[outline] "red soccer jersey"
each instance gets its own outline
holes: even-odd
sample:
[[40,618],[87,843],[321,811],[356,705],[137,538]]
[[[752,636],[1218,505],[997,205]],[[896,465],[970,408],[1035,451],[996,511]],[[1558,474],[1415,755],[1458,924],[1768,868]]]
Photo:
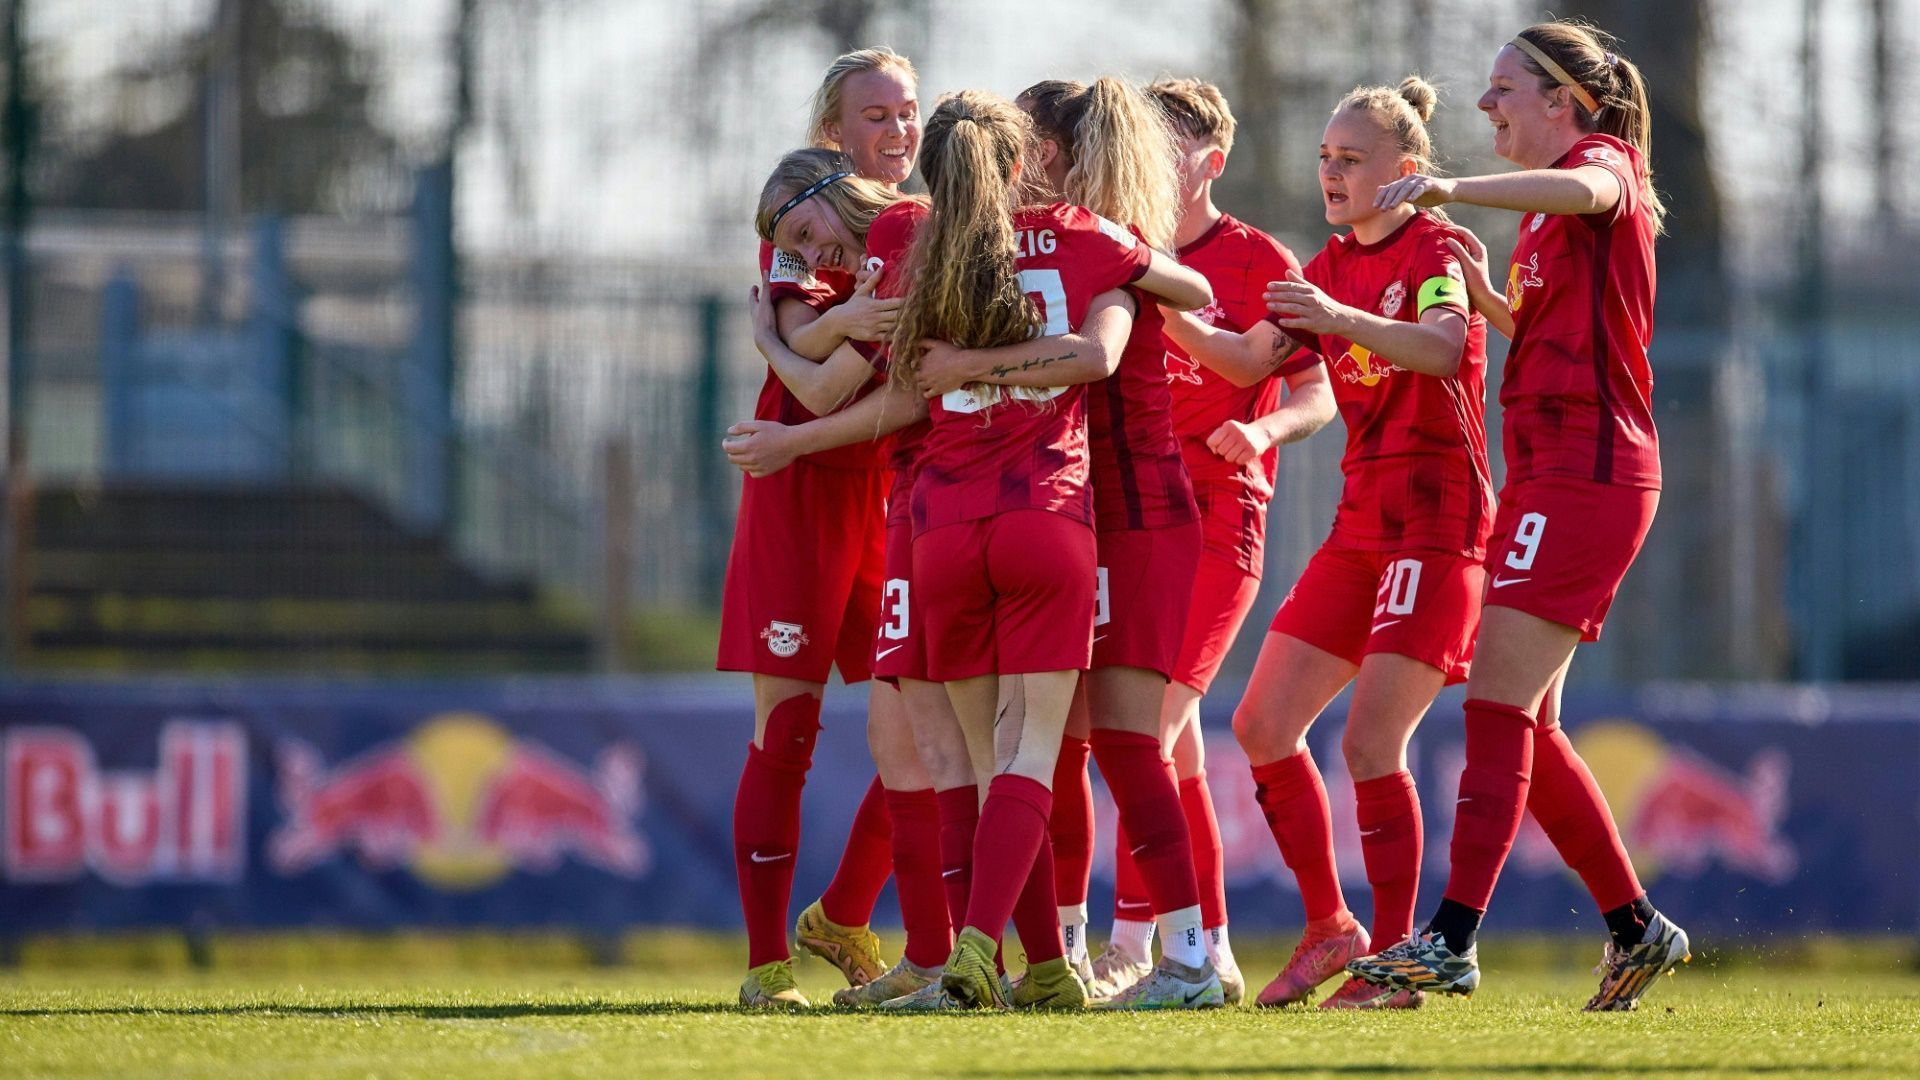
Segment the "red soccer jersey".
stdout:
[[[915,199],[904,199],[889,207],[876,217],[867,236],[864,269],[882,275],[874,290],[874,295],[883,298],[902,296],[906,291],[906,257],[916,230],[927,214],[926,205]],[[904,520],[908,512],[908,496],[916,480],[920,454],[931,425],[924,418],[895,433],[893,437],[890,464],[894,472],[893,494],[889,501],[888,520],[893,523]],[[891,361],[890,350],[878,344],[860,342],[855,345],[884,377]]]
[[1153,297],[1133,289],[1137,313],[1114,375],[1088,388],[1088,415],[1096,520],[1101,531],[1169,528],[1193,521],[1198,517],[1193,488],[1172,423],[1172,398],[1169,390],[1162,314]]
[[[763,241],[759,250],[760,269],[766,278],[768,290],[775,301],[788,298],[797,299],[817,311],[823,311],[845,301],[851,294],[854,286],[852,276],[841,271],[828,271],[817,277],[809,273],[803,261]],[[754,418],[791,425],[804,423],[817,417],[796,399],[769,365],[756,403]],[[876,443],[859,443],[805,456],[803,460],[812,464],[835,468],[852,469],[878,467],[883,452]]]
[[[1194,483],[1229,482],[1239,485],[1262,506],[1272,498],[1278,448],[1272,449],[1257,462],[1236,466],[1206,447],[1208,438],[1228,419],[1246,423],[1274,410],[1281,401],[1281,380],[1291,367],[1250,387],[1240,387],[1199,364],[1169,338],[1165,342],[1165,359],[1172,396],[1173,427]],[[1215,303],[1193,314],[1202,321],[1235,333],[1244,333],[1268,315],[1262,298],[1268,281],[1284,280],[1287,271],[1301,269],[1294,255],[1270,235],[1224,214],[1205,234],[1179,251],[1182,263],[1206,276],[1214,292]]]
[[[915,533],[1020,509],[1048,509],[1090,524],[1092,517],[1084,386],[1026,388],[971,384],[930,403],[931,430],[920,457],[921,473],[911,498]],[[1148,265],[1151,251],[1130,232],[1082,207],[1060,203],[1022,210],[1015,215],[1020,283],[1041,309],[1046,335],[1066,334],[1079,327],[1096,295],[1136,280]]]
[[1440,305],[1468,316],[1467,342],[1457,374],[1446,378],[1409,372],[1343,338],[1320,335],[1316,349],[1328,362],[1334,394],[1349,436],[1342,462],[1345,484],[1331,535],[1344,546],[1380,551],[1429,547],[1481,558],[1492,522],[1492,492],[1484,431],[1485,319],[1470,310],[1458,264],[1443,242],[1455,228],[1421,211],[1386,238],[1374,244],[1360,244],[1349,234],[1334,236],[1304,269],[1304,276],[1338,302],[1391,319],[1416,323],[1424,311]]
[[1568,475],[1603,483],[1659,489],[1661,478],[1657,434],[1652,415],[1653,380],[1648,357],[1655,299],[1654,218],[1643,191],[1644,161],[1636,148],[1612,136],[1593,134],[1580,139],[1553,167],[1566,169],[1595,164],[1615,174],[1622,194],[1613,211],[1596,215],[1525,215],[1511,261],[1507,296],[1516,323],[1500,390],[1508,484],[1541,475]]

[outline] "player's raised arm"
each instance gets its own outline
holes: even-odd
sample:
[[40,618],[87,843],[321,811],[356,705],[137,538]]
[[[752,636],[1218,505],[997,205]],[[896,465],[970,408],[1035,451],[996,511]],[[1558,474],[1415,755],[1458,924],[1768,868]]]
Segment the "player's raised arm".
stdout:
[[732,463],[751,476],[762,477],[779,471],[801,456],[883,437],[927,417],[926,402],[910,389],[891,382],[885,387],[842,409],[795,426],[764,420],[741,421],[729,427],[721,445]]

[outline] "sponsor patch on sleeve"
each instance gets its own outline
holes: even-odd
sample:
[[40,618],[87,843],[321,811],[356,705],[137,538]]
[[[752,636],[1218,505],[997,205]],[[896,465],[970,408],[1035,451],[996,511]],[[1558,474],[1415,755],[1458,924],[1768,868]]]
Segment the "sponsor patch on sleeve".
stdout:
[[783,249],[775,249],[768,275],[768,283],[781,283],[804,284],[810,280],[810,269],[804,260]]
[[1120,244],[1124,248],[1130,250],[1134,248],[1138,241],[1129,229],[1108,219],[1101,215],[1095,214],[1097,225],[1100,231]]

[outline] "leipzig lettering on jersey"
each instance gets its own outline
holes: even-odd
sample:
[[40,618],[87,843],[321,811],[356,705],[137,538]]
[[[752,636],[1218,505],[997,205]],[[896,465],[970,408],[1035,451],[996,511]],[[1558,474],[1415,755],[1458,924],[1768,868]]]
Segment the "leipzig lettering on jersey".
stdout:
[[[1136,289],[1132,292],[1137,313],[1114,375],[1088,388],[1088,415],[1096,520],[1101,531],[1169,528],[1198,520],[1192,484],[1173,425],[1163,314],[1153,298]],[[1144,245],[1136,230],[1129,230],[1129,237]]]
[[[763,241],[759,253],[759,263],[771,300],[796,299],[820,313],[847,300],[855,289],[853,276],[842,271],[824,271],[817,275],[809,273],[804,261]],[[816,415],[799,402],[769,365],[755,405],[754,418],[793,426],[815,419]],[[878,468],[884,451],[878,443],[864,442],[807,455],[800,460],[819,466],[846,469]]]
[[1611,212],[1594,215],[1525,214],[1509,267],[1508,300],[1516,324],[1500,391],[1508,484],[1543,475],[1567,475],[1598,482],[1658,489],[1661,481],[1657,433],[1652,415],[1653,378],[1647,354],[1651,339],[1656,280],[1654,260],[1655,222],[1643,192],[1644,161],[1636,147],[1611,136],[1596,133],[1580,140],[1555,164],[1556,168],[1600,167],[1614,173],[1622,196]]
[[1349,234],[1334,236],[1304,269],[1304,276],[1338,302],[1391,319],[1412,323],[1437,306],[1468,317],[1467,340],[1458,373],[1446,378],[1410,372],[1348,339],[1318,334],[1317,348],[1328,366],[1335,398],[1348,434],[1342,465],[1345,481],[1332,535],[1343,546],[1379,551],[1431,548],[1482,558],[1493,515],[1484,426],[1486,322],[1469,308],[1459,265],[1444,243],[1457,229],[1423,210],[1378,243],[1360,244]]
[[[1048,509],[1090,524],[1092,520],[1085,386],[1026,388],[971,384],[930,403],[931,429],[920,457],[920,475],[912,496],[914,533],[1020,509]],[[1096,295],[1135,281],[1146,269],[1152,253],[1128,231],[1081,207],[1061,203],[1022,210],[1014,217],[1021,253],[1017,260],[1022,286],[1038,306],[1048,336],[1068,333],[1079,327]]]

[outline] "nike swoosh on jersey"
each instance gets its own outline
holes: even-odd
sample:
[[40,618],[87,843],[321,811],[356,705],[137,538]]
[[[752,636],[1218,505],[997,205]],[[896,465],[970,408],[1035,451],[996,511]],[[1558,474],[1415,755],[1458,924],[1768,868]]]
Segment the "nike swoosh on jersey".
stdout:
[[884,659],[892,653],[906,646],[902,645],[897,645],[887,649],[879,651],[876,655],[876,660]]
[[1530,576],[1525,577],[1503,578],[1496,575],[1492,582],[1492,588],[1498,588],[1531,580]]
[[1095,644],[1104,639],[1108,636],[1103,634],[1101,635],[1097,635],[1092,639]]
[[750,853],[750,860],[755,863],[771,863],[792,857],[790,853],[781,854],[768,857],[763,857],[758,851]]
[[1390,627],[1399,623],[1404,620],[1397,619],[1373,625],[1370,630],[1370,633],[1376,633],[1385,628]]

